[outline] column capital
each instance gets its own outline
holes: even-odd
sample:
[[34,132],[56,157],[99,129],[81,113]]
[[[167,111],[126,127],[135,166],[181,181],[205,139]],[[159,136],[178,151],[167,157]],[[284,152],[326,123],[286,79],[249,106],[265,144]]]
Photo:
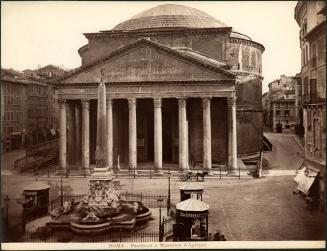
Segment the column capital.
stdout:
[[154,103],[154,108],[161,108],[162,104],[162,99],[160,98],[155,98],[153,99]]
[[106,108],[109,109],[107,108],[112,108],[112,98],[108,98],[107,100],[106,98]]
[[66,104],[67,104],[67,103],[66,99],[58,99],[58,102],[60,109],[64,109]]
[[211,98],[209,97],[203,97],[202,100],[203,108],[207,108],[210,107]]
[[178,104],[180,108],[186,108],[186,104],[187,98],[178,98]]
[[89,99],[82,99],[81,101],[82,107],[83,109],[87,109],[88,110],[89,109],[90,101]]
[[236,105],[236,97],[228,97],[227,100],[227,104],[230,108],[231,107]]
[[128,105],[129,109],[137,108],[136,107],[136,98],[129,98],[128,101]]

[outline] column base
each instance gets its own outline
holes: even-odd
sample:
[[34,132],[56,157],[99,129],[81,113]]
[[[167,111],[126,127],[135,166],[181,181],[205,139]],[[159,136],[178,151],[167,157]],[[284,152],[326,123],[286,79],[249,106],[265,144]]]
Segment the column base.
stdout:
[[239,175],[239,174],[238,170],[232,169],[233,170],[228,170],[227,175],[227,176],[234,177],[238,177]]
[[203,170],[203,172],[207,172],[208,174],[206,175],[211,176],[213,176],[212,170],[210,169],[207,169]]
[[135,176],[138,176],[139,174],[137,170],[129,169],[128,172],[130,175],[134,175],[135,173]]
[[178,173],[180,174],[184,174],[189,172],[191,170],[189,169],[179,169]]
[[57,173],[57,175],[65,177],[67,173],[67,170],[65,169],[59,169]]
[[154,170],[153,175],[158,176],[163,176],[164,174],[162,170]]
[[84,176],[84,171],[86,176],[92,175],[91,174],[91,172],[89,167],[84,167],[86,168],[82,169],[82,172]]

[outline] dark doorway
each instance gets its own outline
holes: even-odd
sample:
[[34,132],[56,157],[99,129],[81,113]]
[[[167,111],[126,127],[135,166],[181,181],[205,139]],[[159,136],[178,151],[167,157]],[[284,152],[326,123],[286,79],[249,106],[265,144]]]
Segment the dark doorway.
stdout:
[[162,140],[163,162],[174,162],[178,160],[178,108],[177,99],[170,98],[168,99],[163,99],[162,104]]
[[113,156],[114,164],[117,165],[118,159],[118,155],[120,163],[128,163],[129,145],[129,116],[128,103],[127,99],[115,99],[113,102]]
[[276,129],[277,133],[282,133],[283,130],[282,125],[283,124],[279,123],[276,125]]
[[137,106],[136,110],[137,122],[137,162],[154,162],[154,110],[153,99],[137,99]]

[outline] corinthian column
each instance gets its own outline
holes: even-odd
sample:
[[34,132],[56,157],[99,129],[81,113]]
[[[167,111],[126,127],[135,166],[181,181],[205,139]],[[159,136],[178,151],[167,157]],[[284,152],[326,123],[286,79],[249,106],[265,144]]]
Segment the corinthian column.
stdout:
[[154,152],[155,172],[158,174],[162,174],[162,114],[161,107],[162,103],[160,98],[155,98],[154,101]]
[[111,171],[113,170],[113,130],[112,111],[112,100],[110,99],[108,99],[106,109],[107,107],[107,158],[108,170]]
[[137,137],[136,112],[136,99],[134,98],[130,98],[132,99],[128,99],[129,115],[129,171],[132,173],[137,173],[137,169],[136,171],[137,165]]
[[61,174],[67,173],[67,133],[66,114],[66,101],[64,100],[59,100],[60,116],[60,129],[59,148],[60,149],[59,156],[59,166],[60,170],[59,170]]
[[186,126],[187,128],[186,122],[187,124],[186,117],[186,99],[184,98],[180,98],[182,99],[178,99],[179,113],[179,164],[181,171],[184,171],[188,169],[187,160],[187,130]]
[[233,176],[237,176],[238,174],[237,169],[238,171],[237,164],[237,140],[236,119],[236,99],[237,98],[233,97],[231,98],[227,98],[228,114],[228,166],[229,172],[228,170],[228,175]]
[[83,121],[82,126],[82,165],[85,171],[88,170],[89,170],[90,161],[89,152],[90,143],[89,134],[89,100],[82,100],[82,117]]
[[210,171],[211,169],[212,164],[211,157],[211,112],[210,105],[211,101],[210,98],[203,98],[203,147],[203,166],[205,170]]

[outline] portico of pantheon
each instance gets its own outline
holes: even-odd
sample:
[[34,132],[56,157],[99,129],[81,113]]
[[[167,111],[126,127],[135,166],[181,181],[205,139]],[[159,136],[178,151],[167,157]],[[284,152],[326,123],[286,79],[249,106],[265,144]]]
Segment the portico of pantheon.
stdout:
[[[264,47],[247,36],[235,31],[226,24],[199,10],[180,5],[166,4],[149,9],[116,26],[111,30],[84,34],[89,43],[78,50],[82,62],[81,66],[56,79],[54,83],[57,87],[60,109],[59,169],[64,172],[76,169],[90,170],[95,163],[96,137],[106,137],[107,143],[106,156],[109,168],[115,170],[118,160],[122,169],[139,170],[142,166],[151,165],[156,174],[175,166],[177,170],[184,171],[188,169],[191,163],[195,163],[203,170],[209,171],[218,166],[224,166],[230,174],[235,174],[238,168],[237,159],[240,155],[260,152],[262,145],[262,114],[261,95],[262,67],[261,58]],[[97,121],[97,90],[102,73],[106,89],[106,111],[107,135],[96,135]]]

